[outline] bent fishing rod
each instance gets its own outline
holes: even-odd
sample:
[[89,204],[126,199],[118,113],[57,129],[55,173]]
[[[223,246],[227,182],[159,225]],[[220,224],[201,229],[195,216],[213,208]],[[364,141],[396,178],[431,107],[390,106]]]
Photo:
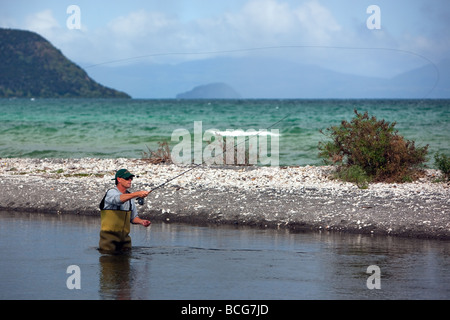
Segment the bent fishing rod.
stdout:
[[[167,180],[163,183],[159,185],[158,185],[150,190],[150,193],[156,190],[161,188],[166,185],[170,182],[187,173],[205,164],[206,162],[207,161],[203,161],[200,163],[196,164],[192,167],[171,178]],[[279,123],[283,121],[291,115],[289,114],[284,117],[265,129],[266,130],[267,130],[275,126]],[[137,200],[140,206],[144,204],[144,198],[140,197]],[[236,147],[243,143],[245,143],[248,141],[247,138],[245,140],[236,145]],[[221,151],[223,152],[217,156],[222,156],[227,152],[226,148],[225,151]],[[261,132],[260,130],[255,136],[258,136]]]

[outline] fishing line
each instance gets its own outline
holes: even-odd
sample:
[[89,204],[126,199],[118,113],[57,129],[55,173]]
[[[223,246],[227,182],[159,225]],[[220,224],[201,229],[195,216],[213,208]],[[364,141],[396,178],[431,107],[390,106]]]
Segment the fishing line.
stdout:
[[[151,189],[150,192],[152,192],[161,188],[168,184],[168,183],[189,172],[201,166],[207,162],[205,160],[200,163],[196,164],[192,167],[169,179],[163,183]],[[293,112],[289,113],[279,120],[272,124],[268,127],[263,130],[268,130],[273,127],[280,123],[289,117],[292,113]],[[149,241],[149,235],[150,229],[147,229],[145,235],[141,236],[145,239],[141,239],[141,241],[146,245]],[[140,197],[136,199],[139,205],[144,205],[145,201],[143,200],[145,199]],[[234,146],[236,147],[242,144],[247,142],[249,138],[247,136],[244,141],[242,141]],[[226,147],[224,152],[222,148],[222,153],[216,156],[222,156],[226,153],[227,149]],[[257,136],[263,132],[263,131],[260,130],[255,136]]]
[[[168,183],[189,172],[201,166],[207,162],[205,160],[200,163],[196,164],[192,167],[169,179],[163,183],[151,189],[150,192],[152,192],[161,188],[168,184]],[[279,120],[272,124],[268,127],[263,130],[268,130],[273,127],[280,123],[289,117],[292,113],[293,112],[289,113]],[[140,240],[146,245],[149,241],[149,235],[150,229],[148,229],[145,234],[144,234]],[[139,205],[144,205],[145,201],[143,200],[145,199],[140,197],[136,199]],[[244,141],[242,141],[234,146],[236,147],[242,144],[247,142],[249,138],[247,136]],[[219,156],[223,156],[226,153],[227,149],[226,147],[224,152],[222,148],[222,153],[216,156],[215,154],[215,157]],[[263,132],[263,131],[260,130],[255,136],[257,136]]]
[[[205,164],[206,162],[205,160],[200,163],[196,164],[192,167],[169,179],[163,183],[151,189],[150,192],[152,192],[156,190],[161,188],[166,185],[170,182],[187,173]],[[292,113],[289,113],[281,119],[277,121],[268,127],[263,130],[268,130],[288,118],[291,114]],[[248,141],[248,137],[246,137],[244,141],[242,141],[234,146],[236,147]],[[142,198],[137,198],[139,204],[142,205],[144,204],[144,199]],[[227,150],[226,147],[224,152],[222,149],[222,153],[214,156],[216,157],[223,156],[226,152]],[[263,131],[260,130],[255,136],[257,136],[263,132]]]
[[236,49],[210,51],[190,52],[168,52],[156,53],[133,57],[108,61],[86,66],[83,68],[91,68],[103,65],[136,60],[153,57],[187,55],[185,56],[205,55],[246,52],[282,49],[327,49],[350,50],[371,51],[369,50],[378,51],[388,51],[412,55],[417,57],[427,62],[432,65],[436,73],[436,79],[431,89],[425,95],[422,99],[424,99],[432,93],[437,86],[440,79],[440,73],[438,68],[434,62],[428,58],[420,54],[407,50],[382,47],[363,47],[341,46],[310,45],[283,45],[281,46],[271,46]]
[[[191,55],[205,55],[216,54],[233,53],[282,49],[328,49],[351,50],[359,50],[390,51],[412,55],[420,58],[432,65],[436,73],[436,79],[432,87],[421,100],[426,99],[436,87],[440,78],[439,70],[435,63],[426,57],[420,54],[411,51],[400,49],[380,47],[362,47],[340,46],[307,45],[306,45],[285,45],[281,46],[271,46],[248,48],[211,51],[191,52],[176,52],[156,53],[133,57],[108,61],[86,66],[83,68],[91,68],[103,65],[115,63],[124,62],[146,58],[162,56]],[[161,188],[181,176],[203,165],[205,161],[201,163],[197,164],[192,167],[169,179],[165,182],[151,189],[150,193]],[[265,129],[267,130],[281,122],[291,115],[289,114],[267,128]],[[144,202],[143,198],[136,198],[141,206]],[[247,139],[238,144],[239,145],[242,143],[246,143]],[[226,149],[223,153],[217,156],[220,156],[226,153]],[[256,136],[260,134],[259,132]]]

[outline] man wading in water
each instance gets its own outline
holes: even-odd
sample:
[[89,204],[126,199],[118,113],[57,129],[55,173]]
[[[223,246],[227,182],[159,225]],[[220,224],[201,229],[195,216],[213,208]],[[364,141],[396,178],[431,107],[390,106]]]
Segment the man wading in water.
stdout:
[[148,220],[144,220],[138,217],[137,209],[135,203],[132,199],[137,198],[146,198],[151,191],[139,191],[131,193],[127,190],[131,187],[131,181],[135,176],[125,169],[121,169],[116,172],[115,179],[116,187],[107,191],[100,204],[101,216],[101,229],[100,233],[99,250],[109,252],[122,251],[131,249],[131,239],[129,235],[130,229],[130,223],[136,224],[140,224],[147,227],[152,223]]

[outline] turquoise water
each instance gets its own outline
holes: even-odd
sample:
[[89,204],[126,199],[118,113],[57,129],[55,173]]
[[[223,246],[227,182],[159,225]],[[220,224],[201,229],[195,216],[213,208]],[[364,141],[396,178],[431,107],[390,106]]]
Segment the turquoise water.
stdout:
[[[450,100],[210,100],[157,100],[47,99],[41,100],[11,99],[1,99],[0,104],[0,157],[67,158],[95,157],[104,158],[140,158],[147,148],[156,149],[159,141],[169,141],[174,130],[184,128],[194,135],[194,121],[201,121],[203,131],[213,128],[223,132],[228,129],[239,130],[278,129],[280,134],[280,165],[318,165],[322,162],[318,157],[317,143],[325,138],[318,130],[339,124],[341,120],[354,118],[353,109],[363,112],[367,111],[378,118],[397,123],[396,127],[406,139],[413,140],[420,146],[429,144],[430,158],[437,150],[450,155]],[[178,142],[170,142],[171,149]]]

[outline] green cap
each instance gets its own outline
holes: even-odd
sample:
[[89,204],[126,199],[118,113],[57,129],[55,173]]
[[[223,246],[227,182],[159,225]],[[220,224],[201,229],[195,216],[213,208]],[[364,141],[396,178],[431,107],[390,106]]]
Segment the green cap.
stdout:
[[122,178],[126,179],[131,177],[135,177],[136,176],[132,174],[126,169],[121,169],[117,171],[115,175],[115,178],[111,180],[114,180],[118,178]]

